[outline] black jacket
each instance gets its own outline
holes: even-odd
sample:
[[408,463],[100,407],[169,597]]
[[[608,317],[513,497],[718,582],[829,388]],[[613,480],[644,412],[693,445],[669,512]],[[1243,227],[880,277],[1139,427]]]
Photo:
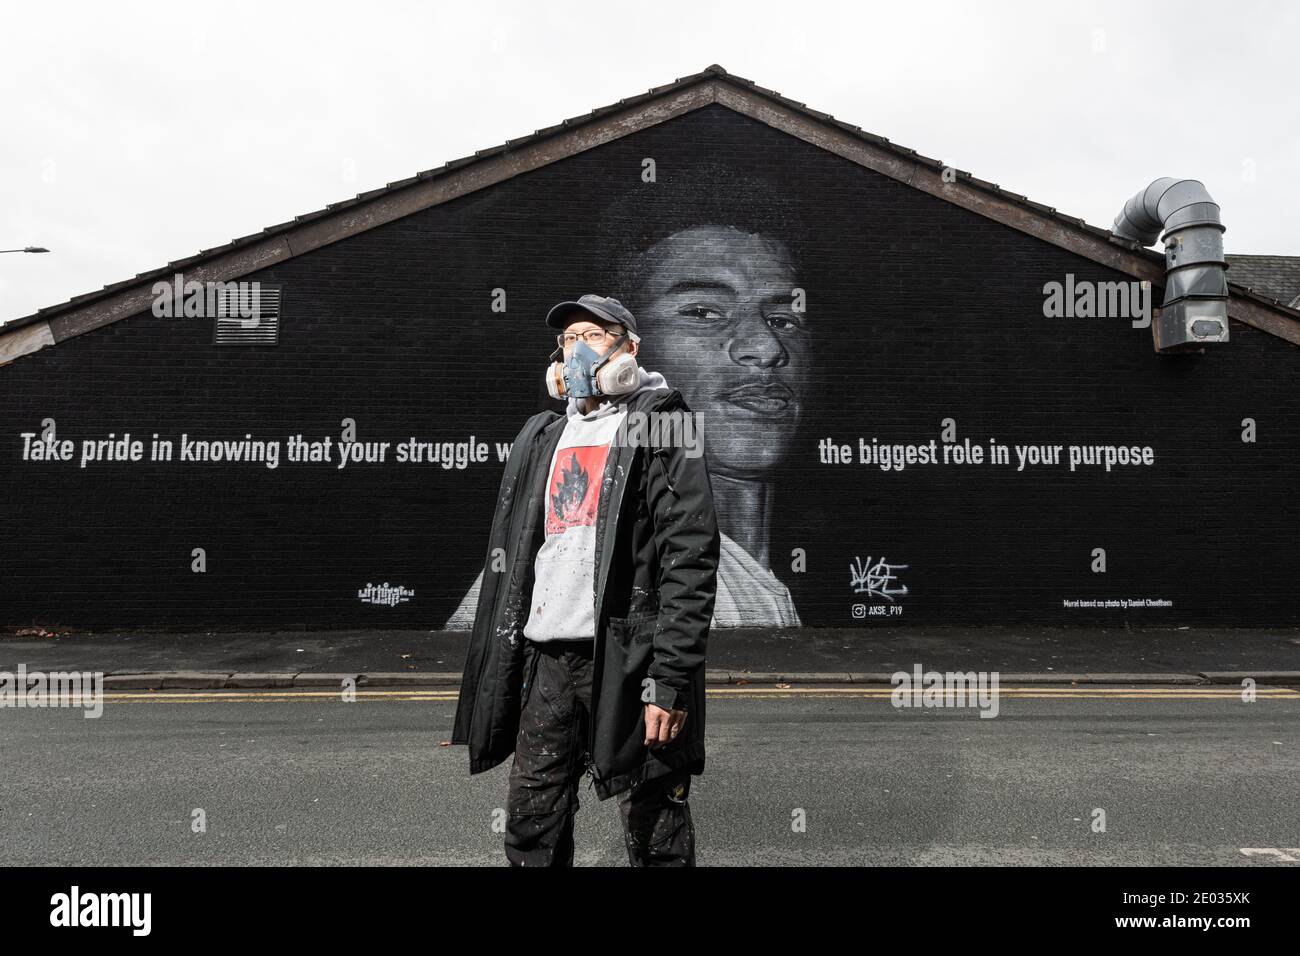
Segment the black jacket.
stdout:
[[[603,800],[639,782],[688,764],[695,775],[704,769],[704,664],[707,638],[715,600],[720,543],[706,454],[689,458],[684,447],[611,446],[601,490],[596,528],[595,618],[597,623],[592,692],[590,749],[598,798]],[[534,579],[534,560],[544,538],[543,524],[550,460],[566,425],[566,417],[550,410],[529,418],[515,440],[503,474],[461,687],[451,743],[469,746],[471,775],[491,769],[513,754],[520,718],[524,638]],[[653,678],[654,703],[666,709],[686,709],[689,716],[675,741],[653,749],[644,747],[643,680]],[[629,411],[689,411],[677,389],[658,388],[635,393],[624,401]]]

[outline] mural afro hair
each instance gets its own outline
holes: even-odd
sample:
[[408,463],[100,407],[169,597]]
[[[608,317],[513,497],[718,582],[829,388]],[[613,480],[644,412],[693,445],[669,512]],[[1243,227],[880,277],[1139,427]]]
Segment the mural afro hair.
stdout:
[[640,182],[610,202],[601,212],[597,229],[601,255],[609,269],[607,288],[636,314],[640,301],[640,292],[650,264],[643,254],[661,240],[684,230],[702,226],[726,226],[782,242],[797,266],[805,243],[805,229],[793,193],[771,178],[715,163],[673,167],[658,166],[656,182]]

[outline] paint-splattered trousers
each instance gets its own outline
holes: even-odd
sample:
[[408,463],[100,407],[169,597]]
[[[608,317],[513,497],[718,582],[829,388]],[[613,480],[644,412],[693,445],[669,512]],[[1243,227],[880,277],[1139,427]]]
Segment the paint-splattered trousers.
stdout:
[[[505,846],[506,857],[512,866],[572,866],[574,819],[579,807],[578,785],[584,773],[590,772],[589,735],[594,641],[555,641],[538,643],[525,639],[525,678],[520,727],[509,778]],[[616,795],[629,859],[633,866],[695,866],[694,832],[687,800],[691,784],[688,767],[624,791]]]

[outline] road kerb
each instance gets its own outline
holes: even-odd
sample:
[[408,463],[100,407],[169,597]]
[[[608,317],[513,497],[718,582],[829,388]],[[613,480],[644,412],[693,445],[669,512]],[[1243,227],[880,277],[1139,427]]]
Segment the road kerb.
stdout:
[[[460,687],[460,672],[384,672],[358,673],[292,672],[170,671],[166,672],[119,672],[104,676],[105,690],[162,689],[267,689],[297,687],[338,687],[347,679],[356,680],[358,687]],[[998,672],[999,685],[1235,685],[1250,677],[1260,684],[1300,684],[1300,671],[1210,671],[1198,673],[1110,673]],[[893,685],[893,674],[882,672],[751,672],[719,669],[705,671],[705,684],[711,686],[850,684],[858,685]],[[955,673],[980,673],[975,669],[963,669]]]
[[293,687],[342,687],[345,681],[350,680],[359,683],[362,676],[359,672],[349,673],[334,673],[304,672],[299,674],[294,678]]
[[262,673],[251,672],[247,673],[235,673],[226,679],[223,686],[227,688],[278,688],[291,687],[298,672],[282,672]]
[[1240,685],[1242,681],[1248,678],[1254,679],[1257,684],[1300,683],[1300,671],[1238,671],[1230,672],[1213,671],[1202,672],[1201,676],[1215,684],[1235,684]]
[[362,674],[358,686],[370,687],[385,686],[459,686],[461,682],[461,673],[437,672],[377,672]]

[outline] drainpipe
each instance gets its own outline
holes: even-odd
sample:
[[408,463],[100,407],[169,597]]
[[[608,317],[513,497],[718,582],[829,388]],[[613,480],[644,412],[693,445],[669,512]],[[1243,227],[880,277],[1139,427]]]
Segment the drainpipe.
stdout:
[[1157,351],[1180,351],[1228,341],[1228,295],[1222,241],[1224,229],[1220,219],[1220,209],[1199,180],[1160,178],[1128,200],[1111,229],[1119,237],[1150,247],[1163,238],[1166,263],[1165,295],[1160,311],[1151,325]]

